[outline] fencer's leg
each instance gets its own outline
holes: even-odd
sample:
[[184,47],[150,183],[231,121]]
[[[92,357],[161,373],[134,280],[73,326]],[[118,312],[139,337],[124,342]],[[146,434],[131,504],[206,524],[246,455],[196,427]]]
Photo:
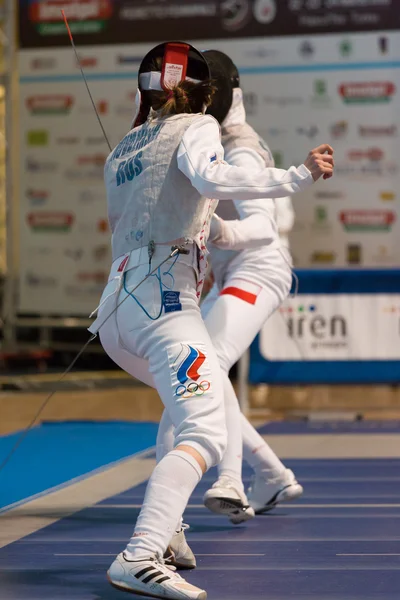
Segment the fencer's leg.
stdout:
[[247,495],[249,502],[257,515],[271,510],[279,503],[292,501],[300,497],[303,493],[303,488],[298,482],[293,472],[289,469],[287,469],[270,447],[242,414],[242,426],[244,449],[244,458],[254,470],[254,474],[251,484],[247,491]]
[[225,410],[226,414],[228,435],[228,443],[227,450],[218,468],[220,476],[228,472],[235,481],[241,480],[241,464],[238,460],[238,456],[242,457],[241,421],[239,403],[229,378],[229,371],[252,342],[265,320],[266,311],[270,309],[267,302],[267,294],[261,287],[241,279],[232,278],[227,283],[225,289],[230,293],[224,293],[216,298],[205,319],[205,323],[214,345],[223,373]]
[[[240,431],[243,441],[243,457],[252,468],[256,474],[267,479],[274,479],[284,473],[286,468],[272,449],[265,440],[261,436],[244,415],[240,413]],[[161,418],[157,434],[156,457],[157,463],[174,448],[174,426],[165,409]],[[221,463],[220,474],[236,479],[238,473],[241,469],[241,461],[242,457],[240,454],[232,457],[227,450]],[[236,395],[231,382],[223,372],[224,394],[224,398],[229,397],[229,401],[225,404],[233,404],[238,407]],[[227,415],[232,411],[226,409],[227,430],[235,431],[236,422],[230,423]],[[238,469],[237,460],[241,460]]]
[[[178,263],[174,267],[175,289],[180,292],[181,311],[164,313],[157,321],[147,324],[145,328],[137,327],[129,302],[123,303],[119,308],[117,317],[119,333],[125,348],[149,360],[149,368],[162,401],[175,427],[175,448],[158,463],[149,481],[144,502],[136,524],[135,530],[126,550],[130,557],[142,558],[151,555],[163,556],[193,490],[205,470],[220,461],[226,446],[226,432],[221,375],[217,357],[201,317],[197,302],[194,270]],[[157,288],[148,297],[156,297]],[[194,283],[189,284],[191,277]]]
[[[205,322],[216,350],[221,367],[224,387],[224,399],[228,439],[227,449],[221,462],[218,467],[219,477],[211,489],[207,491],[204,498],[205,505],[211,510],[221,513],[228,513],[232,522],[238,523],[253,517],[255,513],[251,508],[244,492],[241,473],[242,469],[242,441],[240,408],[232,385],[229,378],[229,370],[244,350],[247,338],[249,344],[258,331],[258,324],[254,319],[249,322],[248,317],[249,309],[240,298],[229,294],[225,294],[214,297],[212,306],[207,306]],[[241,507],[241,512],[229,514],[229,501]],[[231,281],[230,285],[239,285],[239,282]],[[261,312],[262,305],[258,303],[257,310]],[[257,293],[262,292],[260,287],[256,285]],[[245,322],[246,328],[237,325]]]
[[241,422],[243,441],[243,456],[246,461],[253,469],[257,473],[262,474],[267,478],[274,478],[282,474],[285,470],[285,466],[267,443],[250,423],[242,413],[241,418]]
[[[246,280],[231,278],[227,283],[224,289],[224,293],[219,297],[212,297],[212,303],[207,304],[206,323],[214,344],[224,373],[228,373],[230,368],[238,359],[251,343],[265,321],[277,308],[289,292],[291,279],[290,272],[280,254],[276,253],[276,257],[271,257],[271,263],[274,273],[270,280],[271,284],[269,288],[262,289]],[[260,462],[265,475],[268,469],[270,476],[281,470],[280,476],[273,480],[275,484],[285,488],[291,487],[299,495],[302,491],[291,472],[285,468],[269,447],[257,433],[243,416],[243,421],[247,426],[243,440],[244,451],[250,455],[255,446],[251,437],[252,433],[258,436],[257,445],[263,447],[264,452],[259,448]],[[234,431],[235,418],[232,414],[232,423],[227,418],[228,434],[228,448],[219,466],[220,478],[224,472],[231,471],[235,466],[235,445],[231,443],[232,437],[229,430]],[[226,413],[230,414],[232,403],[226,403]],[[263,506],[270,501],[271,496],[263,497]],[[238,323],[245,323],[247,327],[238,327]],[[263,476],[260,480],[263,484],[266,480]],[[230,395],[225,393],[225,402]],[[236,470],[237,477],[240,470]],[[259,484],[257,489],[263,488]],[[220,486],[218,481],[215,486]],[[253,486],[253,491],[257,486]]]
[[224,400],[228,438],[227,449],[221,462],[218,467],[219,475],[218,479],[211,488],[204,494],[204,503],[207,508],[219,514],[227,514],[233,524],[238,524],[254,517],[255,513],[245,494],[241,476],[242,464],[242,446],[241,415],[239,405],[231,382],[227,373],[223,371],[222,375],[224,387]]
[[[155,387],[153,376],[149,372],[149,364],[147,360],[136,356],[132,360],[132,355],[124,348],[119,339],[119,334],[115,322],[115,315],[112,315],[100,332],[100,336],[103,347],[114,360],[119,367],[128,372],[137,379],[151,387]],[[164,557],[166,563],[174,566],[179,569],[192,569],[196,567],[196,559],[191,549],[186,540],[185,533],[189,526],[183,523],[183,518],[180,517]],[[168,415],[167,411],[164,410],[158,431],[156,449],[156,456],[157,464],[169,452],[173,450],[174,444],[174,427]]]
[[[167,569],[162,558],[179,519],[195,486],[208,467],[219,462],[225,449],[226,437],[224,410],[222,400],[223,392],[218,362],[197,305],[195,276],[192,268],[177,264],[174,273],[183,312],[164,314],[154,322],[144,319],[136,305],[125,301],[117,310],[118,345],[132,355],[132,362],[138,357],[146,359],[157,390],[173,421],[176,425],[176,448],[162,459],[154,470],[146,490],[145,500],[132,537],[124,552],[120,553],[108,571],[109,580],[116,587],[144,595],[160,595],[166,598],[187,598],[202,600],[206,596],[205,592],[189,584]],[[140,301],[153,314],[158,313],[160,296],[157,282],[150,277],[146,282],[150,290],[145,285],[140,287]],[[125,281],[128,289],[142,279],[147,268],[139,268]],[[121,364],[120,356],[111,356],[117,364]],[[136,369],[125,363],[125,368],[133,373]],[[120,300],[125,295],[121,291]],[[194,384],[200,376],[199,384]],[[147,572],[144,578],[143,569]]]
[[[180,517],[177,524],[164,556],[164,560],[167,565],[171,565],[179,569],[192,569],[196,567],[196,559],[194,554],[187,542],[185,532],[190,528],[189,525],[183,522],[183,517]],[[156,460],[158,464],[163,457],[173,450],[175,441],[174,432],[174,426],[166,410],[164,409],[158,430],[156,446]]]
[[[175,441],[174,430],[174,426],[168,414],[167,410],[164,409],[159,425],[157,434],[156,445],[156,460],[157,464],[170,452],[174,449]],[[183,518],[179,517],[175,532],[181,532],[182,528]]]
[[241,414],[240,407],[234,389],[227,372],[222,369],[222,375],[224,390],[224,397],[225,415],[228,437],[227,449],[221,462],[218,467],[220,477],[225,476],[235,482],[237,489],[244,491],[242,480],[242,456],[243,446],[242,437]]
[[[174,445],[174,428],[169,418],[167,411],[164,411],[164,422],[166,430],[166,437],[164,441],[169,446],[161,447],[157,444],[157,458],[159,463],[164,458],[169,460],[163,460],[163,466],[168,474],[171,469],[174,471],[177,467],[184,480],[176,482],[178,490],[180,488],[189,495],[201,477],[202,471],[199,466],[199,462],[203,463],[205,471],[205,466],[203,457],[198,454],[195,449],[190,447],[186,448],[189,454],[185,452],[171,453]],[[107,324],[103,331],[102,340],[103,345],[115,362],[137,378],[148,383],[154,383],[153,376],[147,372],[145,368],[149,362],[131,355],[124,348],[113,342],[112,319],[110,319],[110,324]],[[163,472],[159,473],[155,470],[152,477],[155,481],[155,486],[156,492],[161,493],[163,476]],[[173,528],[170,537],[172,538],[177,530],[181,531],[181,516],[185,505],[179,515],[177,522]],[[192,467],[188,469],[185,464],[180,461],[176,462],[176,456],[181,457],[186,463],[189,460]],[[193,556],[189,568],[195,567],[195,560]],[[146,495],[145,502],[152,503],[152,498]],[[186,558],[191,558],[188,549]],[[134,560],[139,560],[143,557],[139,556],[140,557]],[[153,523],[158,523],[156,518]],[[169,477],[167,474],[167,479],[169,484]],[[186,483],[190,486],[185,488]],[[192,459],[197,457],[197,461]],[[156,532],[159,531],[157,527]],[[127,549],[129,549],[129,543]]]

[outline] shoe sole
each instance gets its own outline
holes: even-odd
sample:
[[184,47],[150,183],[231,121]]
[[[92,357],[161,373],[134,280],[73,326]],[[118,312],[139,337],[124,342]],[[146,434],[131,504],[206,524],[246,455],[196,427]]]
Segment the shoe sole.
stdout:
[[[140,590],[134,590],[128,587],[123,586],[115,583],[111,580],[108,574],[107,575],[108,581],[112,587],[120,591],[126,592],[140,596],[145,597],[155,598],[163,600],[166,600],[167,597],[164,595],[162,596],[145,592]],[[195,600],[207,600],[207,594],[204,590]]]
[[279,503],[285,503],[293,501],[302,496],[304,490],[300,484],[295,485],[291,484],[281,490],[263,507],[259,509],[255,510],[255,514],[258,515],[263,514],[270,511],[276,507]]
[[212,497],[204,499],[205,506],[211,511],[215,513],[229,516],[233,524],[238,524],[254,518],[255,514],[251,506],[245,506],[239,501],[224,497]]

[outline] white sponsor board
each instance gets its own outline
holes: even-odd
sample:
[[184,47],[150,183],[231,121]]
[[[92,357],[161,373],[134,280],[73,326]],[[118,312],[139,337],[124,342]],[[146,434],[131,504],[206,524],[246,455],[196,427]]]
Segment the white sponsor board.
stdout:
[[400,294],[362,294],[314,295],[310,294],[287,299],[282,307],[276,311],[264,326],[260,334],[259,350],[262,356],[268,361],[363,360],[400,360]]
[[[400,125],[397,118],[400,108],[400,70],[395,62],[400,32],[387,32],[384,45],[380,33],[260,38],[196,42],[198,48],[218,48],[230,54],[240,68],[249,121],[268,142],[280,167],[303,163],[309,150],[323,141],[335,146],[336,175],[330,182],[322,181],[293,199],[297,218],[291,239],[295,265],[303,267],[392,267],[400,264],[398,205],[400,191]],[[107,148],[70,48],[20,50],[20,283],[19,310],[28,313],[87,316],[97,304],[110,266],[110,239],[102,174]],[[79,50],[94,98],[110,142],[114,146],[128,130],[131,122],[139,61],[152,44],[86,47]]]

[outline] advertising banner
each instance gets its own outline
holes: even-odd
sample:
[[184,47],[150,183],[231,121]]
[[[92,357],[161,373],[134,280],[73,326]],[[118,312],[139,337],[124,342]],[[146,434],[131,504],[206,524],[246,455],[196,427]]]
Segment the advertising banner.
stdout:
[[[20,136],[21,157],[20,200],[20,310],[25,313],[88,316],[97,305],[108,276],[111,260],[110,230],[108,224],[103,176],[104,163],[109,151],[83,84],[79,79],[71,81],[67,79],[59,81],[34,82],[20,86],[21,117]],[[92,92],[110,143],[115,146],[128,131],[133,112],[133,104],[136,87],[134,81],[126,80],[116,86],[107,82],[91,82]],[[43,60],[31,55],[27,60],[31,62]],[[89,55],[83,59],[88,66],[91,59]],[[51,59],[62,60],[55,52]]]
[[382,31],[400,29],[400,14],[396,0],[186,0],[182,2],[175,0],[20,0],[20,33],[21,47],[28,48],[67,46],[68,42],[64,34],[64,26],[61,15],[62,8],[71,22],[71,29],[80,45],[129,44],[160,41],[166,39],[181,39],[184,31],[184,38],[193,40],[301,35],[342,32]]
[[367,270],[355,272],[340,270],[330,272],[324,271],[298,270],[300,289],[305,290],[296,297],[289,297],[266,323],[251,349],[250,382],[255,384],[263,382],[282,384],[317,383],[389,383],[398,384],[400,380],[400,270],[387,271]]
[[382,294],[356,294],[320,295],[306,294],[293,299],[289,298],[284,304],[266,323],[259,336],[259,349],[263,358],[270,361],[304,361],[327,360],[331,361],[358,360],[400,360],[400,294],[394,296]]
[[271,147],[278,167],[302,164],[311,148],[326,140],[335,147],[336,175],[331,181],[322,181],[292,199],[297,217],[290,241],[296,267],[361,269],[368,268],[390,269],[400,264],[398,204],[400,184],[400,128],[397,117],[400,109],[400,25],[393,31],[400,15],[390,0],[302,1],[185,2],[143,1],[110,2],[106,0],[20,1],[21,49],[19,55],[20,81],[20,311],[26,313],[87,316],[97,304],[108,273],[111,257],[102,167],[108,151],[60,17],[62,7],[69,16],[84,71],[112,147],[127,133],[133,115],[138,65],[145,52],[168,33],[168,38],[186,36],[200,48],[214,47],[228,53],[240,69],[248,119]]

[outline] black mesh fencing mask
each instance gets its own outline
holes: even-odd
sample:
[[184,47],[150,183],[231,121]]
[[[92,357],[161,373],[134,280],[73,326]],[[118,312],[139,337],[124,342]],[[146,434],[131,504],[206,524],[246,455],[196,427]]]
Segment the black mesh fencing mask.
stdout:
[[203,52],[209,67],[212,81],[217,89],[213,97],[212,103],[208,108],[206,112],[214,117],[221,124],[222,124],[231,108],[234,88],[240,87],[240,82],[238,69],[230,58],[222,52],[217,50],[208,50]]

